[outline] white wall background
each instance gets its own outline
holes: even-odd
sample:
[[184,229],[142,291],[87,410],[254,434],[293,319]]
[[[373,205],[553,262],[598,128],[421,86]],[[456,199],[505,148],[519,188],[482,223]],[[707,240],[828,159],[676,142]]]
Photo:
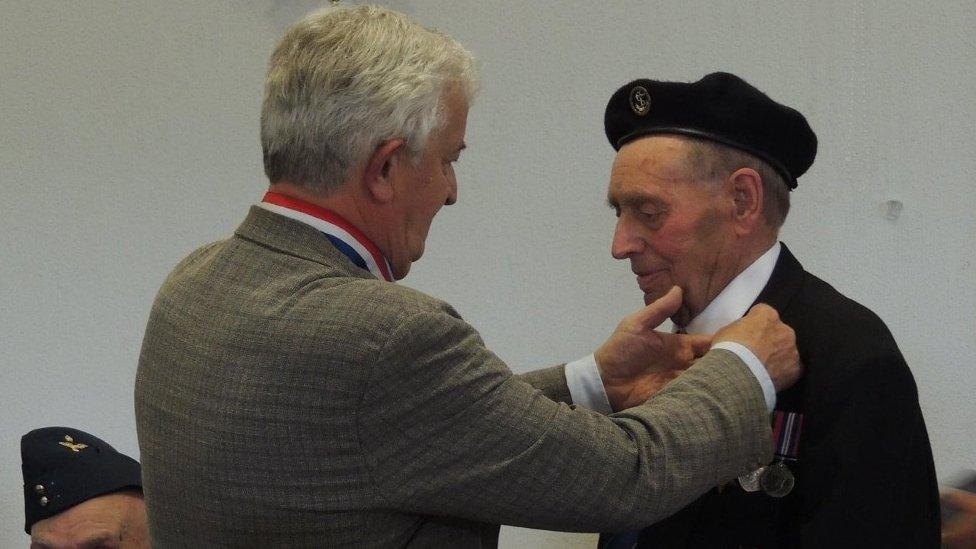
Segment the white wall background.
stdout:
[[[441,214],[432,230],[427,255],[404,282],[447,300],[480,329],[490,346],[518,370],[582,356],[599,344],[619,318],[642,303],[627,265],[608,256],[613,218],[603,201],[612,152],[602,134],[602,111],[612,90],[635,77],[694,80],[713,70],[733,71],[806,114],[822,143],[816,164],[800,182],[783,238],[806,266],[886,319],[915,373],[941,478],[976,464],[976,369],[976,196],[972,182],[976,165],[976,5],[969,0],[938,1],[876,0],[685,2],[638,1],[407,0],[384,3],[455,35],[482,59],[485,86],[469,122],[468,149],[460,165],[461,201]],[[89,430],[136,455],[131,389],[140,342],[151,299],[168,270],[192,248],[229,234],[264,189],[258,133],[258,115],[265,62],[284,26],[319,3],[310,0],[30,1],[0,0],[0,471],[0,547],[25,546],[18,437],[34,427],[61,424]],[[502,547],[592,547],[594,537],[504,529]],[[898,219],[886,218],[882,205],[892,199],[904,204]]]

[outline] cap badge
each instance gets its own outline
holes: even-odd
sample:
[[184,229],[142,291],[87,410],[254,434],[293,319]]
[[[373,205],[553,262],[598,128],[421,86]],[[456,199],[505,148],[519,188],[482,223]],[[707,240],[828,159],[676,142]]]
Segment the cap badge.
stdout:
[[635,86],[630,93],[630,105],[633,112],[639,116],[645,116],[650,110],[651,97],[647,89],[642,86]]
[[64,441],[58,443],[76,453],[89,447],[85,444],[79,443],[76,444],[71,436],[65,434]]

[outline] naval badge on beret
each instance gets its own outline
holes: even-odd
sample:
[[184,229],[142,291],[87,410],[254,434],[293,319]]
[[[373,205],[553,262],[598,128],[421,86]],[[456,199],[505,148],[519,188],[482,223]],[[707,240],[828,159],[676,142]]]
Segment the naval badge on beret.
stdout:
[[48,427],[31,431],[21,438],[21,449],[25,507],[25,530],[29,535],[32,526],[35,522],[51,517],[73,506],[98,496],[127,489],[142,489],[140,465],[137,461],[116,451],[111,445],[88,433],[67,427]]
[[720,72],[711,74],[694,83],[657,81],[645,79],[636,80],[622,87],[611,97],[605,112],[605,132],[612,146],[617,150],[630,141],[653,134],[679,134],[717,142],[752,154],[767,162],[781,174],[791,189],[797,187],[797,178],[808,170],[816,156],[817,138],[804,117],[798,111],[774,101],[762,92],[735,75]]
[[644,116],[650,111],[650,95],[645,87],[638,85],[632,87],[629,95],[631,108],[636,116]]

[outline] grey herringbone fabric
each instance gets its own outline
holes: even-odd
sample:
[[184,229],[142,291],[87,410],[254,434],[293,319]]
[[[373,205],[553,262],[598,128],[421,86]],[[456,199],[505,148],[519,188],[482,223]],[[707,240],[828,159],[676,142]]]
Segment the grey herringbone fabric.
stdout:
[[135,394],[145,493],[155,547],[495,547],[499,523],[578,531],[620,531],[637,529],[681,508],[707,489],[770,457],[770,436],[762,390],[748,369],[731,353],[715,350],[645,405],[608,417],[564,403],[569,398],[561,366],[515,377],[449,305],[403,286],[379,281],[353,265],[313,228],[255,207],[232,238],[200,248],[179,264],[163,285],[152,308],[140,358]]

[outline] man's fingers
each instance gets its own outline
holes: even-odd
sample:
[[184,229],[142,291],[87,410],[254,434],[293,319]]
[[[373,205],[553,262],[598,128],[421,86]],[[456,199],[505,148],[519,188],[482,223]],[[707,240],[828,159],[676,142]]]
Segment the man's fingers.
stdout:
[[751,307],[748,312],[746,316],[755,315],[765,315],[777,321],[779,318],[778,312],[772,307],[764,303],[758,303]]
[[695,358],[699,358],[708,352],[712,344],[712,337],[708,335],[687,334],[678,336],[692,349]]
[[672,341],[669,345],[676,345],[681,352],[681,356],[689,356],[691,361],[703,356],[710,350],[712,342],[712,336],[700,334],[662,334],[662,336]]
[[674,350],[670,352],[673,359],[664,364],[666,370],[680,369],[681,370],[688,368],[697,359],[707,353],[711,345],[711,336],[705,335],[695,335],[663,333],[659,335],[665,342],[665,347]]
[[682,293],[681,288],[677,286],[673,286],[665,295],[653,302],[647,305],[636,314],[641,326],[647,329],[654,329],[675,313],[680,307],[682,300]]

